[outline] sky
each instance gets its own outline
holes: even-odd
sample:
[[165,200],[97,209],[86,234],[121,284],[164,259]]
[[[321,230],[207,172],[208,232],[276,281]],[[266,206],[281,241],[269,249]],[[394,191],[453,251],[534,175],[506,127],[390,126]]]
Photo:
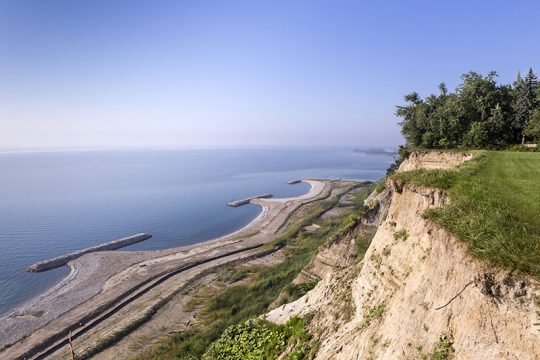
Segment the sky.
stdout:
[[518,72],[540,67],[540,1],[442,1],[246,0],[146,1],[0,0],[0,149],[60,149],[71,148],[276,146],[393,146],[402,143],[395,111],[406,93],[417,91],[424,97],[437,90],[437,84],[443,80],[453,90],[461,74],[472,70],[483,73],[496,69],[501,82],[512,82]]

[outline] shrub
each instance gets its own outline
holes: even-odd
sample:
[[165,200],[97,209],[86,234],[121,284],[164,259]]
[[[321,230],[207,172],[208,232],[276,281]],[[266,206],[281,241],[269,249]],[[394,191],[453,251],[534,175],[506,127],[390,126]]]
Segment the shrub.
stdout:
[[294,344],[293,348],[288,355],[288,359],[303,359],[305,354],[309,351],[309,347],[307,343],[311,337],[304,331],[304,323],[299,317],[293,317],[284,325],[275,325],[263,320],[259,318],[252,318],[240,324],[231,326],[226,329],[218,340],[212,343],[202,358],[204,360],[220,360],[269,359],[275,359],[286,349],[289,344]]
[[408,239],[409,235],[408,231],[405,229],[400,229],[402,230],[395,231],[393,235],[394,239],[397,241],[405,241]]
[[382,193],[385,189],[386,187],[385,183],[381,181],[382,182],[378,182],[375,188],[376,193],[378,194]]

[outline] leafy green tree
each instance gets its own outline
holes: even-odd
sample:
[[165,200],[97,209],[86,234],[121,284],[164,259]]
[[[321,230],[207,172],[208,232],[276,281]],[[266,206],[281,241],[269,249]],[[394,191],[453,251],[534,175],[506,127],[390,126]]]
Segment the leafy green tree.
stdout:
[[484,148],[500,148],[507,145],[505,137],[506,123],[504,114],[501,107],[498,103],[494,109],[493,109],[490,117],[486,121],[481,123],[482,125],[485,138],[480,139],[475,143],[475,147]]
[[419,145],[421,140],[423,131],[421,110],[419,108],[423,102],[420,98],[418,93],[414,92],[403,97],[407,105],[397,107],[396,115],[404,119],[400,124],[402,132],[408,144]]
[[[531,69],[524,79],[519,73],[514,86],[497,84],[497,72],[491,72],[484,76],[475,72],[470,72],[461,76],[462,82],[454,92],[449,92],[444,82],[439,85],[439,95],[432,94],[422,100],[416,91],[405,97],[406,105],[398,106],[395,114],[403,119],[400,125],[408,146],[431,148],[450,148],[457,147],[480,148],[501,148],[523,141],[525,133],[534,110],[539,107],[540,92],[536,76]],[[535,130],[527,130],[527,134],[532,134]]]

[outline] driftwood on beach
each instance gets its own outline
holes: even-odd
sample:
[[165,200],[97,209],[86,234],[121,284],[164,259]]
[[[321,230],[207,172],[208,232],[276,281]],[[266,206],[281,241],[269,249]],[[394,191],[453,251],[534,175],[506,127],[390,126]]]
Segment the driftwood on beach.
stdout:
[[100,251],[113,250],[139,242],[149,239],[151,235],[140,233],[131,236],[122,238],[98,245],[73,252],[60,256],[38,262],[27,268],[27,272],[41,272],[65,265],[70,261],[88,253]]

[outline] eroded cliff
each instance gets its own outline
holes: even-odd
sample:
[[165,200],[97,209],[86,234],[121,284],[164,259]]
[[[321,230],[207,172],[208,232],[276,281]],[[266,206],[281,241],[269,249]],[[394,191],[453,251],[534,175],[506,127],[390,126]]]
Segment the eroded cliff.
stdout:
[[[328,266],[318,268],[317,276],[322,278],[316,287],[295,302],[281,306],[267,314],[267,320],[284,324],[292,315],[306,316],[310,319],[309,330],[320,344],[316,358],[321,359],[402,359],[430,358],[487,359],[534,359],[540,356],[539,308],[540,290],[537,281],[532,278],[492,267],[471,257],[463,243],[431,221],[421,217],[425,210],[444,205],[449,199],[444,191],[410,184],[397,188],[389,181],[385,190],[369,199],[374,210],[359,222],[359,228],[367,223],[379,225],[362,262],[334,261]],[[415,153],[401,165],[400,171],[454,167],[472,158],[471,153]],[[333,258],[347,258],[345,249],[349,249],[361,232],[357,230],[323,248],[312,264],[332,257],[333,250],[338,249]]]

